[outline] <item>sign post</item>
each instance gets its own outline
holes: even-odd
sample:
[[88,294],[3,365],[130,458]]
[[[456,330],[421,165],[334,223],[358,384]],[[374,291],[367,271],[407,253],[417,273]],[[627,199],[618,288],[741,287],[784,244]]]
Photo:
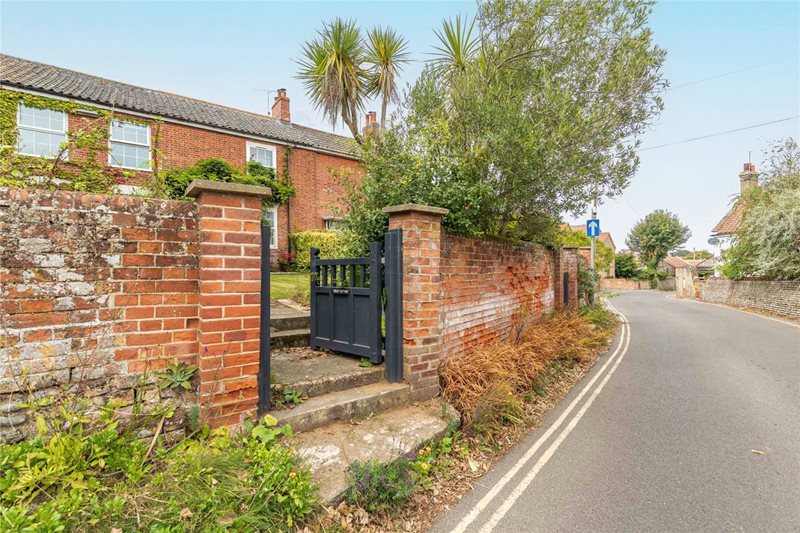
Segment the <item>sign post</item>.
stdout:
[[596,210],[592,211],[591,219],[586,221],[586,234],[591,240],[590,265],[590,273],[592,286],[592,290],[590,293],[590,304],[594,304],[594,289],[596,285],[595,263],[596,243],[596,239],[600,234],[600,221],[596,217]]

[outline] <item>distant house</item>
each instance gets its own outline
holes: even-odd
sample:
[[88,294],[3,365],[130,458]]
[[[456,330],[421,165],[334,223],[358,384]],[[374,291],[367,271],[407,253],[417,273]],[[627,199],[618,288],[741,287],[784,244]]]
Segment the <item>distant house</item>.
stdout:
[[[129,192],[146,181],[151,172],[156,151],[162,168],[186,168],[205,158],[220,158],[242,170],[250,160],[274,169],[280,179],[290,177],[297,193],[288,201],[265,212],[273,227],[272,258],[289,249],[288,234],[305,229],[335,229],[338,222],[336,206],[343,190],[330,171],[350,171],[355,179],[361,174],[356,143],[352,139],[297,124],[291,120],[290,101],[284,88],[277,91],[270,116],[166,92],[136,86],[25,59],[0,54],[0,92],[6,101],[15,100],[12,118],[15,122],[18,152],[22,155],[52,157],[69,133],[104,124],[99,112],[113,113],[113,124],[109,124],[107,171],[116,176],[134,173],[134,179],[120,177],[120,192]],[[70,162],[86,158],[80,149],[69,152]],[[366,119],[369,123],[376,116],[372,112]]]
[[673,277],[676,275],[676,269],[684,267],[688,268],[692,266],[688,261],[676,256],[668,256],[659,262],[659,269],[665,272],[669,275]]
[[705,259],[686,260],[684,261],[693,268],[694,275],[703,278],[714,274],[716,262],[713,258],[707,258]]
[[[615,255],[616,251],[616,247],[610,232],[603,232],[597,237],[597,241],[603,244],[611,250]],[[615,278],[615,259],[612,258],[611,263],[607,271],[597,271],[600,277]],[[585,225],[572,225],[564,224],[561,226],[566,229],[586,235],[586,229]],[[590,249],[581,248],[580,250],[587,260],[587,263],[590,259]]]
[[730,247],[732,238],[738,229],[741,223],[745,208],[743,198],[746,192],[751,189],[758,186],[758,178],[759,174],[756,172],[755,165],[751,163],[744,163],[743,170],[739,175],[740,185],[740,195],[728,211],[714,227],[711,232],[712,242],[716,242],[716,247],[717,265],[721,264],[721,255],[722,251]]

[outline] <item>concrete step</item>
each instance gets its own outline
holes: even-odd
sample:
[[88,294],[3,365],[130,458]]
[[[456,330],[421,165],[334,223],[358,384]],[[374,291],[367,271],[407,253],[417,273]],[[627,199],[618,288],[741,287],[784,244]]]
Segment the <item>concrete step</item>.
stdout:
[[306,328],[300,328],[274,332],[270,332],[270,346],[273,348],[289,347],[308,346],[310,342],[310,329]]
[[310,329],[310,315],[307,313],[298,313],[296,314],[286,314],[282,316],[274,317],[270,318],[270,328],[275,331],[283,331],[297,329]]
[[350,420],[370,416],[410,402],[410,387],[406,384],[392,384],[381,382],[341,391],[333,392],[319,396],[310,398],[302,404],[292,409],[283,409],[275,410],[270,413],[277,418],[280,424],[290,424],[295,432],[307,431],[330,423],[336,420]]
[[380,382],[383,378],[385,369],[382,365],[365,368],[359,366],[360,358],[319,351],[315,351],[308,348],[293,348],[291,349],[276,349],[271,355],[271,373],[273,377],[272,389],[291,389],[305,396],[313,397]]
[[333,506],[340,501],[347,486],[347,471],[351,463],[357,460],[365,461],[376,460],[385,464],[418,450],[429,441],[444,436],[449,422],[458,418],[454,410],[443,405],[440,399],[424,403],[399,407],[359,421],[355,425],[351,422],[337,422],[294,436],[293,443],[304,462],[310,467],[314,481],[319,484],[319,495],[323,502]]

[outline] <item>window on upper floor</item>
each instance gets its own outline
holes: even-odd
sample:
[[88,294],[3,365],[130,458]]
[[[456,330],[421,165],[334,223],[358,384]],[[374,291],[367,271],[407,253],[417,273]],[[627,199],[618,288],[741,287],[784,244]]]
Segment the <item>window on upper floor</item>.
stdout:
[[47,109],[39,109],[20,105],[18,111],[18,139],[17,146],[20,154],[34,156],[53,157],[58,154],[61,144],[67,142],[67,116],[64,112]]
[[344,228],[344,219],[337,217],[330,217],[324,219],[325,225],[325,230],[338,231],[342,231]]
[[266,145],[247,141],[246,145],[247,155],[247,161],[252,161],[257,162],[269,168],[275,168],[275,160],[276,150],[274,146]]
[[262,207],[262,222],[267,224],[271,227],[270,246],[271,249],[278,249],[278,231],[277,210],[277,206],[273,206],[271,207]]
[[138,170],[150,170],[151,166],[150,133],[150,126],[124,121],[114,121],[111,125],[109,143],[109,166]]

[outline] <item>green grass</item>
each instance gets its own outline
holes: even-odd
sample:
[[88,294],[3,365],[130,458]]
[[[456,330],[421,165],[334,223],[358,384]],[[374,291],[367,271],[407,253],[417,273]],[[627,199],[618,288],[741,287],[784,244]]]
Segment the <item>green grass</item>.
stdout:
[[310,291],[310,279],[308,273],[286,273],[276,274],[274,273],[270,275],[270,293],[271,299],[294,299],[297,294]]

